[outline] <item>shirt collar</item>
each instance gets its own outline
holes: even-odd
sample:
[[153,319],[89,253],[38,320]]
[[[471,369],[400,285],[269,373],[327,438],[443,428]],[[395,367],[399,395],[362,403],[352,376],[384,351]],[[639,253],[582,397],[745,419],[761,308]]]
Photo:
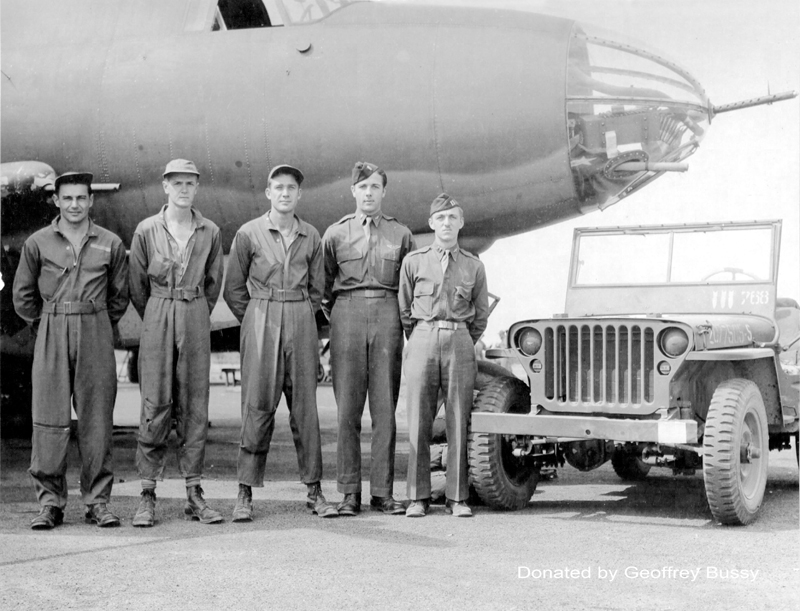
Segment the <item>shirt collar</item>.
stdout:
[[[193,226],[196,228],[201,228],[205,227],[205,220],[202,214],[196,209],[193,206],[191,209]],[[169,204],[165,204],[160,210],[159,217],[165,228],[166,224],[165,213],[167,208]]]
[[[293,221],[292,232],[301,235],[305,236],[307,233],[300,220],[298,216],[295,213],[293,216]],[[270,215],[271,209],[264,215],[268,229],[273,230],[279,231],[279,228],[273,222]]]
[[375,226],[378,227],[380,223],[381,218],[384,216],[379,212],[373,215],[369,215],[358,212],[357,216],[359,223],[364,224],[364,218],[371,218]]
[[[96,237],[98,234],[96,227],[92,219],[89,217],[89,226],[86,235],[90,237]],[[64,235],[59,228],[58,223],[61,218],[60,214],[55,217],[51,223],[51,227],[54,232],[60,235]]]
[[459,248],[457,243],[452,248],[448,249],[442,248],[441,246],[434,244],[434,249],[437,255],[440,259],[443,257],[443,253],[446,252],[450,253],[454,261],[458,261]]

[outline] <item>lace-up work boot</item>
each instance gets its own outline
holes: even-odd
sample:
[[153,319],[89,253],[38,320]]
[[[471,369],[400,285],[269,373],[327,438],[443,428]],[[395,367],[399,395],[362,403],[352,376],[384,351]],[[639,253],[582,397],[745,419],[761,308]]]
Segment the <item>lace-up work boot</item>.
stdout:
[[373,511],[380,511],[386,514],[393,515],[405,515],[405,507],[402,503],[394,499],[392,495],[385,497],[371,497],[370,504]]
[[152,527],[155,522],[155,512],[156,494],[154,489],[143,489],[141,493],[141,497],[137,511],[131,524],[135,527]]
[[472,517],[473,515],[471,508],[463,501],[455,501],[447,500],[445,512],[454,516],[455,517]]
[[87,510],[85,514],[85,522],[90,524],[93,523],[102,528],[109,527],[115,527],[120,526],[120,521],[118,517],[110,511],[105,503],[99,503],[87,506]]
[[48,505],[41,508],[38,514],[30,523],[31,529],[38,530],[49,530],[63,523],[63,510],[55,506]]
[[429,499],[423,499],[421,500],[414,500],[408,507],[405,512],[406,517],[417,518],[426,516],[429,508]]
[[252,495],[252,489],[250,486],[240,483],[237,501],[232,516],[232,522],[250,522],[253,518]]
[[203,497],[203,489],[199,486],[187,487],[187,501],[184,511],[184,518],[187,520],[198,520],[204,524],[218,523],[223,521],[222,515],[209,507]]
[[307,507],[311,509],[313,513],[323,518],[337,517],[339,513],[333,505],[327,502],[321,490],[321,484],[319,482],[312,484],[308,484]]

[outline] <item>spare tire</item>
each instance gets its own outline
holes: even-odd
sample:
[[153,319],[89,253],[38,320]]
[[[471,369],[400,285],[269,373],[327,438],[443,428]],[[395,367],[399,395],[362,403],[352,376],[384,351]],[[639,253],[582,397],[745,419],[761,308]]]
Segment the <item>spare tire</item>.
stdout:
[[[484,504],[496,509],[507,510],[516,510],[526,507],[535,490],[539,476],[539,470],[529,458],[514,456],[507,435],[469,432],[469,450],[470,482]],[[498,377],[487,383],[481,390],[474,403],[473,411],[500,413],[513,413],[522,414],[530,412],[530,398],[528,386],[519,379],[511,377]]]

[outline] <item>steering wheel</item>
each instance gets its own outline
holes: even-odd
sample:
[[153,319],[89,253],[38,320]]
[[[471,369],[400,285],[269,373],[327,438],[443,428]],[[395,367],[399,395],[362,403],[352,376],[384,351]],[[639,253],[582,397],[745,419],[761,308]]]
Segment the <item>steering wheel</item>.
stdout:
[[757,276],[740,268],[724,267],[726,268],[719,269],[710,273],[704,277],[703,277],[701,281],[707,281],[712,277],[719,274],[726,273],[730,273],[732,276],[732,281],[736,282],[736,275],[739,274],[746,276],[756,281],[760,281],[762,279]]

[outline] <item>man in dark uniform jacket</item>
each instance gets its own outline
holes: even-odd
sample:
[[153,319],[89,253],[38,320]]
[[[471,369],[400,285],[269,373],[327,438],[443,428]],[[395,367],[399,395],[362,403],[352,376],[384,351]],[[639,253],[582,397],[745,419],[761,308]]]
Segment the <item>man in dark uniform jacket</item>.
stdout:
[[446,397],[445,410],[447,446],[446,511],[457,517],[469,517],[473,514],[466,502],[468,495],[467,429],[471,410],[476,368],[474,346],[486,328],[488,317],[488,293],[484,266],[477,257],[459,248],[457,238],[464,223],[463,210],[453,198],[443,192],[432,202],[428,224],[435,232],[434,244],[409,254],[403,263],[398,297],[404,330],[409,338],[404,355],[410,447],[407,479],[408,495],[412,502],[405,512],[407,517],[426,516],[431,498],[430,451],[432,423],[436,413],[440,387]]
[[331,363],[334,392],[338,409],[337,488],[345,497],[338,507],[339,515],[356,515],[361,509],[361,459],[360,442],[361,422],[365,401],[368,394],[372,426],[370,481],[371,507],[389,514],[404,514],[404,506],[393,498],[394,463],[396,430],[395,413],[400,381],[403,337],[397,302],[400,265],[406,254],[414,249],[412,234],[406,226],[380,211],[386,189],[387,175],[373,163],[357,162],[352,172],[352,191],[358,210],[328,228],[322,240],[326,280],[322,306],[331,326]]

